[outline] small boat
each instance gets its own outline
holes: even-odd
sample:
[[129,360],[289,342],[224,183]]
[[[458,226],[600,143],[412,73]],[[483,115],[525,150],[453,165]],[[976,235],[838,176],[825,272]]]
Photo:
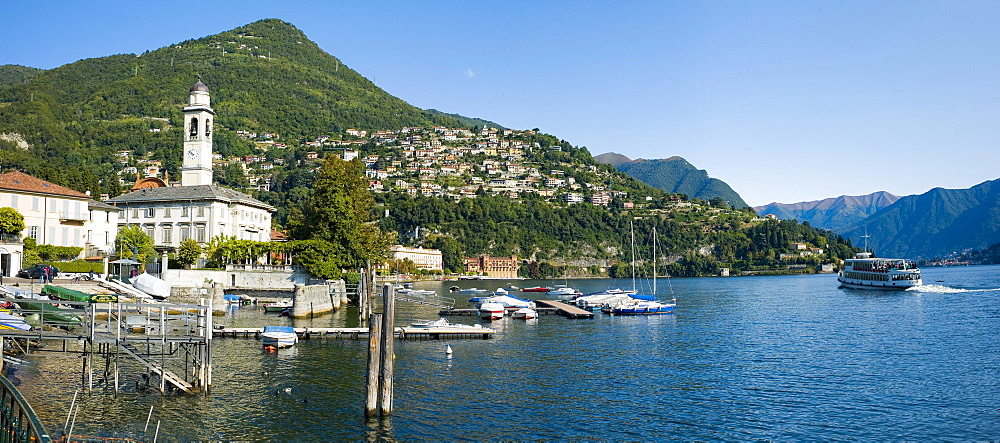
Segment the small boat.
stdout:
[[466,295],[476,295],[487,294],[489,291],[485,289],[481,289],[473,287],[474,288],[468,288],[459,290],[459,294]]
[[41,299],[17,299],[15,302],[21,310],[23,314],[37,315],[39,319],[47,325],[67,328],[71,328],[82,324],[82,320],[80,316],[74,314],[73,311],[80,312],[79,310],[75,310],[62,307],[56,304],[47,303]]
[[449,289],[451,292],[455,292],[460,290],[460,288],[458,286],[454,285],[452,286],[450,286]]
[[496,319],[500,319],[504,317],[506,309],[504,305],[498,302],[486,301],[481,304],[478,309],[480,317],[493,320]]
[[554,288],[537,286],[538,287],[534,287],[521,289],[522,292],[548,292]]
[[502,296],[507,296],[508,292],[503,288],[499,288],[494,291],[484,295],[474,297],[469,300],[472,303],[480,303],[490,298]]
[[412,289],[413,287],[413,282],[406,282],[403,284],[403,288],[408,289]]
[[265,326],[261,335],[262,341],[264,346],[273,346],[279,348],[290,347],[294,345],[298,342],[298,337],[294,330],[291,326]]
[[451,326],[450,322],[446,318],[442,318],[432,321],[418,322],[412,323],[411,326],[417,328],[432,328],[447,327]]
[[20,330],[25,331],[31,329],[31,325],[27,324],[24,318],[7,310],[0,310],[0,330]]
[[871,254],[867,252],[856,253],[856,258],[845,260],[844,267],[837,277],[841,288],[850,289],[883,290],[896,291],[904,290],[922,285],[920,269],[912,262],[904,259],[888,258],[871,258]]
[[172,285],[164,280],[161,279],[144,272],[136,277],[131,279],[132,286],[156,298],[163,299],[170,297]]
[[516,292],[520,290],[520,288],[514,285],[509,285],[504,288],[502,288],[508,292]]
[[667,303],[655,301],[651,301],[632,299],[628,299],[612,305],[605,306],[601,311],[614,315],[644,315],[667,314],[673,313],[676,302]]
[[581,292],[573,288],[571,288],[565,285],[557,285],[546,293],[547,296],[551,296],[560,299],[567,299],[572,298],[583,294]]
[[432,321],[417,322],[411,323],[411,327],[418,328],[439,328],[462,329],[466,328],[471,329],[482,329],[482,326],[478,324],[470,325],[450,323],[446,318],[440,318],[440,319]]
[[277,302],[264,304],[264,312],[281,312],[288,308],[293,307],[293,301],[290,299],[283,299]]
[[535,310],[528,308],[522,308],[513,312],[513,317],[517,319],[525,319],[525,320],[537,318],[537,313]]
[[534,301],[522,299],[509,295],[497,295],[480,300],[483,303],[490,302],[499,303],[506,308],[529,308],[533,309],[537,306]]

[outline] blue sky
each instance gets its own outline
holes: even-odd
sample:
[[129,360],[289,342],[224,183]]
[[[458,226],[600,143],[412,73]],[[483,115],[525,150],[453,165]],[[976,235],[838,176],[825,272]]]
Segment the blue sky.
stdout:
[[884,190],[900,195],[923,193],[934,187],[963,188],[1000,177],[1000,2],[738,1],[671,2],[526,1],[468,2],[303,1],[177,2],[118,1],[82,2],[7,0],[0,9],[0,62],[49,69],[85,58],[144,51],[225,31],[264,18],[279,18],[295,25],[319,46],[390,93],[414,105],[491,120],[516,129],[538,128],[598,154],[615,151],[633,158],[664,158],[677,155],[731,185],[751,205],[812,200]]

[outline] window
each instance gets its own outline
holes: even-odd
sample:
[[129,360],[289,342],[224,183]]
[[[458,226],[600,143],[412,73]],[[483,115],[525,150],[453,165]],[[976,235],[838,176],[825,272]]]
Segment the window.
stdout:
[[39,205],[40,199],[37,197],[33,197],[32,200],[32,210],[34,211],[38,211],[39,209]]
[[197,216],[200,217],[204,217],[205,215],[205,207],[203,206],[199,206],[198,208],[198,212]]
[[212,126],[211,125],[211,121],[210,119],[206,119],[205,124],[205,135],[207,136],[211,135]]
[[184,241],[190,238],[190,227],[182,224],[181,229],[181,236],[180,241]]
[[171,207],[165,207],[164,210],[164,217],[169,218],[171,217]]
[[132,211],[132,218],[139,218],[139,210],[138,208],[134,208]]
[[144,225],[144,230],[147,236],[151,239],[155,238],[154,235],[154,226],[150,225],[146,225],[145,227]]
[[162,232],[162,243],[168,244],[172,244],[172,225],[164,225]]
[[181,216],[184,217],[188,217],[189,215],[189,208],[187,207],[183,207]]
[[144,210],[146,219],[147,218],[151,218],[155,217],[155,208],[145,208]]
[[197,226],[196,227],[196,241],[203,243],[206,241],[205,237],[206,231],[206,229],[205,225],[199,225]]
[[18,209],[17,200],[18,202],[18,196],[12,194],[11,197],[11,207],[14,209]]
[[30,226],[29,231],[29,236],[33,239],[38,239],[39,231],[39,226]]
[[196,118],[192,118],[190,122],[189,133],[190,137],[194,137],[197,136],[198,132],[198,119]]

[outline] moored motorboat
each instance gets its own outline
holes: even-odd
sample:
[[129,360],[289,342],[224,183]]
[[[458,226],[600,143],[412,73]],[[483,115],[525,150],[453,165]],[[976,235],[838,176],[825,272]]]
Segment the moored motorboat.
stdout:
[[580,291],[565,285],[555,285],[557,286],[547,292],[546,295],[550,297],[554,297],[558,299],[567,299],[582,295]]
[[441,328],[458,329],[482,329],[482,326],[478,324],[471,325],[450,323],[448,320],[443,317],[437,320],[411,323],[411,327],[425,329]]
[[466,295],[479,295],[486,294],[490,291],[483,289],[472,287],[474,288],[468,288],[459,290],[459,294]]
[[914,263],[904,259],[888,258],[872,258],[870,253],[866,252],[856,253],[856,258],[845,260],[844,269],[838,274],[838,280],[841,288],[854,289],[899,291],[923,285],[920,270]]
[[478,310],[480,317],[487,319],[500,319],[504,317],[506,310],[505,306],[499,302],[491,301],[485,301],[479,306]]
[[289,308],[293,307],[293,301],[290,299],[283,299],[277,302],[263,304],[264,312],[281,312]]
[[295,345],[298,341],[298,337],[294,330],[291,326],[265,326],[261,335],[263,346],[273,346],[279,348],[289,347]]
[[533,309],[537,306],[534,301],[522,299],[509,295],[498,295],[486,298],[480,301],[483,302],[493,302],[502,304],[506,308],[529,308]]
[[525,320],[537,318],[537,313],[534,309],[526,308],[522,308],[513,312],[512,317],[519,319],[525,319]]
[[549,287],[536,286],[538,287],[534,287],[526,288],[521,289],[522,292],[547,292],[553,289]]
[[608,305],[601,309],[603,312],[615,315],[634,315],[667,314],[673,313],[676,302],[665,303],[656,301],[639,300],[630,298],[630,299],[621,301],[612,305]]

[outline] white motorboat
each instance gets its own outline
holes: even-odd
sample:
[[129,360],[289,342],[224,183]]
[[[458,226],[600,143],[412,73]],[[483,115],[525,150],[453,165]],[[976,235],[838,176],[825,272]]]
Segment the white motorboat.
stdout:
[[280,348],[290,347],[298,343],[298,337],[293,328],[289,326],[265,326],[261,337],[264,346],[272,346]]
[[437,320],[411,323],[411,327],[418,328],[424,328],[428,329],[435,328],[441,328],[462,329],[466,328],[473,329],[482,329],[482,326],[478,324],[473,325],[457,324],[450,323],[447,319],[443,317]]
[[286,298],[287,299],[282,299],[276,302],[263,304],[264,312],[281,312],[285,310],[293,307],[294,303],[292,299]]
[[527,320],[537,318],[537,313],[534,309],[526,308],[522,308],[513,312],[513,317],[517,319],[523,319]]
[[504,305],[498,302],[490,301],[485,301],[480,305],[478,309],[480,317],[493,320],[496,319],[500,319],[504,317],[506,309]]
[[494,302],[502,304],[506,308],[528,308],[533,309],[537,306],[534,301],[522,299],[509,295],[500,295],[491,297],[481,300],[483,302]]
[[466,295],[481,295],[486,294],[490,291],[483,289],[472,287],[474,288],[468,288],[459,290],[459,294]]
[[558,299],[568,299],[582,294],[581,292],[573,288],[569,287],[565,285],[557,285],[552,289],[545,294],[550,297],[555,297]]

